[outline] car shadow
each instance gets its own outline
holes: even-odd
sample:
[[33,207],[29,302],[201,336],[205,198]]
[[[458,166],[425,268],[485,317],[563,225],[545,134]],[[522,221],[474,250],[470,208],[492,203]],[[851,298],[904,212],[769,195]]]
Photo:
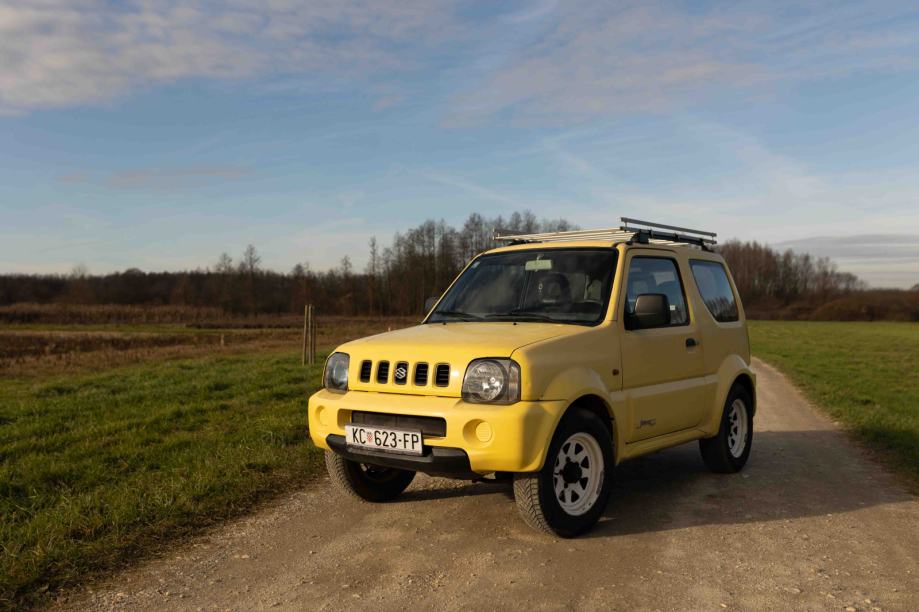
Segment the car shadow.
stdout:
[[[659,531],[705,525],[773,521],[848,512],[874,506],[916,499],[889,475],[837,432],[824,430],[756,432],[750,458],[743,471],[735,474],[716,474],[709,471],[703,462],[696,443],[687,444],[623,463],[615,469],[612,496],[600,522],[586,537],[601,537]],[[890,486],[878,486],[880,479]]]
[[408,490],[395,500],[395,503],[424,501],[487,495],[501,495],[513,501],[513,491],[510,482],[476,482],[449,480],[440,480],[436,483],[444,485],[433,488],[413,489]]
[[[770,431],[756,433],[750,458],[744,470],[735,474],[716,474],[709,471],[703,462],[696,443],[687,444],[621,463],[614,471],[612,495],[597,527],[583,537],[592,538],[670,530],[696,526],[782,520],[847,512],[877,505],[916,500],[902,486],[837,432],[822,430]],[[408,490],[398,501],[410,502],[485,495],[500,495],[507,500],[513,501],[512,487],[507,483],[467,483],[436,481],[443,486]],[[880,479],[890,486],[877,486]]]

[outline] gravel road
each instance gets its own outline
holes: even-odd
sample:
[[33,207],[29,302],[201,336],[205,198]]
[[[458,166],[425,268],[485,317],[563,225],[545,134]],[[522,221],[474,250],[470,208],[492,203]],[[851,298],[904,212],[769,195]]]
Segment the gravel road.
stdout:
[[622,464],[617,470],[614,495],[598,528],[578,540],[559,540],[530,531],[518,518],[509,486],[472,484],[419,476],[400,502],[376,506],[335,496],[326,478],[252,516],[227,525],[100,584],[58,601],[59,608],[182,610],[331,609],[615,609],[643,610],[698,609],[919,610],[919,499],[846,438],[831,421],[816,412],[784,378],[769,366],[757,361],[760,400],[751,460],[739,475],[714,475],[706,471],[695,443]]

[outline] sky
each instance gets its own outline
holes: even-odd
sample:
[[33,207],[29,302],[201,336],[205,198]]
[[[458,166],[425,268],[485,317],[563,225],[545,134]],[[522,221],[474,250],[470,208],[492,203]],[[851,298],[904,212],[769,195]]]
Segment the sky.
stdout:
[[96,274],[125,269],[176,270],[213,266],[222,251],[237,257],[249,242],[257,246],[266,267],[284,271],[301,261],[317,271],[335,266],[346,253],[360,269],[372,235],[387,244],[394,233],[434,217],[458,225],[473,211],[491,217],[528,209],[540,217],[566,219],[584,228],[616,226],[624,216],[716,231],[720,239],[739,238],[829,256],[873,286],[909,287],[919,282],[919,7],[910,2],[684,2],[272,0],[184,1],[0,0],[0,272],[66,273],[80,263]]

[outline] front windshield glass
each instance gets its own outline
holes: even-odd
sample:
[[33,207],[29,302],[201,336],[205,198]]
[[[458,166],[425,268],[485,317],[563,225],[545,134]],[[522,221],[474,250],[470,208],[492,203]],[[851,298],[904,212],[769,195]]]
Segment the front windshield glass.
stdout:
[[483,256],[475,260],[450,289],[427,320],[427,323],[457,321],[542,321],[573,324],[594,325],[603,320],[609,302],[616,261],[616,251],[609,249],[545,249],[506,252]]

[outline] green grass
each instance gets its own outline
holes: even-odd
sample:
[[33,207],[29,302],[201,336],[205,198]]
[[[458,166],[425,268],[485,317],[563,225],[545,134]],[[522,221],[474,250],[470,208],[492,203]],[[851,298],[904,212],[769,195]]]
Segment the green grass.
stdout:
[[919,324],[870,322],[798,322],[756,321],[749,324],[753,353],[781,370],[813,401],[874,450],[893,467],[910,478],[914,485],[919,483]]
[[306,417],[306,396],[318,386],[321,366],[301,368],[298,353],[265,353],[141,364],[87,375],[51,378],[0,380],[0,608],[42,603],[45,592],[108,569],[163,542],[241,512],[270,495],[304,482],[320,463],[320,452],[309,442]]
[[[43,603],[48,591],[84,581],[87,576],[110,570],[175,538],[250,509],[262,499],[305,482],[320,465],[321,455],[308,440],[305,397],[318,386],[321,367],[301,368],[298,353],[263,353],[144,363],[95,373],[0,379],[0,608]],[[754,353],[783,371],[813,400],[917,483],[919,480],[919,324],[872,323],[752,322],[750,326]]]

